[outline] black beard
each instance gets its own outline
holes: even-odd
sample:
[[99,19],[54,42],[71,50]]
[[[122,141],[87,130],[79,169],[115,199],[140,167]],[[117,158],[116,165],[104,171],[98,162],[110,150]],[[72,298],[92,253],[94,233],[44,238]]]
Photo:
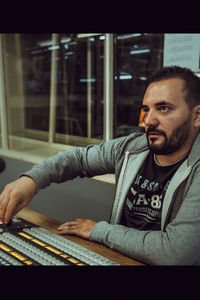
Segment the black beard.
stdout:
[[[163,131],[158,130],[154,127],[149,127],[146,133],[149,149],[154,153],[160,155],[168,155],[173,153],[181,149],[181,147],[185,144],[188,139],[190,134],[191,116],[189,116],[186,120],[175,129],[169,138],[167,136],[165,132]],[[164,136],[164,142],[159,145],[154,145],[154,138],[151,138],[151,143],[150,145],[148,136],[151,131],[153,132],[157,132],[162,135]]]

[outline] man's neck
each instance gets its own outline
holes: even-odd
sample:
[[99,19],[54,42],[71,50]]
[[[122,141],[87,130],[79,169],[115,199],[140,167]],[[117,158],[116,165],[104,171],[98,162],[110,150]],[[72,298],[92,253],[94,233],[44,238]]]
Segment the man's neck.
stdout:
[[157,155],[156,153],[156,159],[159,164],[159,165],[163,166],[173,164],[177,162],[186,156],[187,156],[187,155],[189,151],[185,153],[180,153],[176,155],[175,154],[175,153],[168,155]]

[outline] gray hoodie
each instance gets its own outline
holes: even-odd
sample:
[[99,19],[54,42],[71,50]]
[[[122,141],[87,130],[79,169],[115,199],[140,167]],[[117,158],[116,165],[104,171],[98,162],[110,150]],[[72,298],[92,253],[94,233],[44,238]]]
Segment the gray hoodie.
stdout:
[[189,156],[182,164],[176,172],[171,181],[167,189],[163,202],[160,231],[144,230],[139,230],[120,225],[120,221],[124,202],[128,191],[132,183],[149,152],[146,135],[142,134],[130,134],[129,136],[116,139],[98,145],[94,145],[86,147],[80,147],[60,153],[50,158],[35,166],[25,174],[33,178],[37,184],[37,191],[47,186],[52,182],[60,183],[78,177],[91,177],[108,173],[114,173],[116,178],[116,190],[109,224],[105,221],[98,222],[94,227],[89,238],[92,241],[99,242],[130,257],[147,264],[158,265],[191,265],[200,264],[200,150],[200,133],[196,138]]

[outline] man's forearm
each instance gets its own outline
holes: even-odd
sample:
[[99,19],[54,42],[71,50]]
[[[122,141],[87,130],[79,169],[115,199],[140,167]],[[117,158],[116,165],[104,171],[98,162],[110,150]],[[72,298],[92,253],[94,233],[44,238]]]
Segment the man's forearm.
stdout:
[[168,232],[156,231],[141,231],[121,225],[115,225],[109,224],[103,220],[95,225],[90,235],[89,240],[101,243],[130,257],[147,264],[154,265],[192,265],[199,255],[198,239],[195,239],[195,233],[189,232],[187,237],[182,234],[172,230],[169,228]]

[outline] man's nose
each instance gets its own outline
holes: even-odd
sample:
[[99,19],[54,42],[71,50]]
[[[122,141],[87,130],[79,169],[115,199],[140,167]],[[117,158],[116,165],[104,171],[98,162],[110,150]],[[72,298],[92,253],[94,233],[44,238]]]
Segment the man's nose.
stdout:
[[150,126],[158,126],[159,121],[157,117],[156,118],[156,114],[152,111],[149,111],[144,118],[144,122],[145,126],[149,127]]

